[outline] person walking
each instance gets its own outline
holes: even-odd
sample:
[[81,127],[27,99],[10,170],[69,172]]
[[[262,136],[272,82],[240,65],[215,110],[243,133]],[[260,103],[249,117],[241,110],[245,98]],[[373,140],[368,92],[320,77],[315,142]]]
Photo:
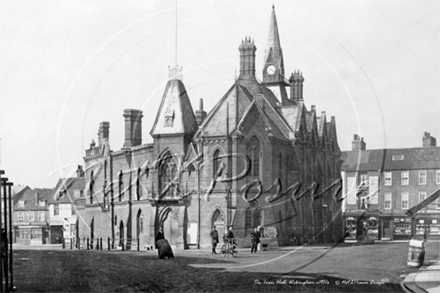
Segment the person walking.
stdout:
[[157,249],[157,244],[156,244],[158,240],[165,239],[164,236],[162,227],[160,227],[158,232],[156,233],[155,238],[155,246]]
[[216,230],[216,226],[214,225],[210,233],[212,248],[212,254],[217,254],[216,249],[217,244],[219,241],[218,235],[218,231]]
[[251,249],[251,253],[256,253],[257,251],[258,244],[260,241],[260,237],[261,235],[258,229],[259,228],[255,228],[255,230],[250,234],[251,238],[252,245]]

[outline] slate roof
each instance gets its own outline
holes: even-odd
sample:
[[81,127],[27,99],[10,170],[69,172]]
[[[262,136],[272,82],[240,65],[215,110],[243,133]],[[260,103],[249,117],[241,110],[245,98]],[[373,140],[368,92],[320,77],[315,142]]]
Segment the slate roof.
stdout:
[[[428,169],[440,169],[440,147],[421,147],[419,148],[384,149],[356,151],[348,151],[342,152],[342,158],[343,162],[342,167],[342,171],[375,171],[380,170],[384,171]],[[396,160],[402,156],[403,156],[403,160]],[[393,161],[393,155],[395,159]]]
[[[80,198],[75,198],[74,193],[75,190],[85,190],[86,181],[84,177],[74,177],[70,178],[60,178],[56,186],[53,190],[51,195],[49,199],[49,204],[58,203],[73,203],[75,199]],[[62,196],[59,195],[62,194]]]
[[[198,127],[191,104],[184,85],[181,80],[176,79],[168,81],[154,124],[150,133],[151,135],[166,134],[175,134],[188,133],[192,134],[197,131]],[[170,116],[174,117],[172,126],[165,126],[165,116]]]
[[[37,192],[38,194],[38,201],[43,200],[48,201],[51,196],[53,192],[53,189],[43,188],[36,188],[32,189],[26,189],[22,196],[17,202],[14,207],[14,210],[18,211],[25,210],[43,210],[47,209],[47,205],[46,204],[43,208],[39,206],[39,202],[37,202]],[[25,201],[24,207],[18,207],[18,202],[24,200],[24,203]]]

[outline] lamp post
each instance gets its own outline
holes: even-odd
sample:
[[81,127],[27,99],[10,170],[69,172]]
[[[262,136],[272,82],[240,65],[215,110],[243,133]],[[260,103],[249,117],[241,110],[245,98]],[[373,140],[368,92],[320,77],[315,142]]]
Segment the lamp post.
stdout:
[[327,224],[327,211],[328,207],[327,204],[324,203],[322,206],[323,216],[323,235],[324,243],[326,243]]

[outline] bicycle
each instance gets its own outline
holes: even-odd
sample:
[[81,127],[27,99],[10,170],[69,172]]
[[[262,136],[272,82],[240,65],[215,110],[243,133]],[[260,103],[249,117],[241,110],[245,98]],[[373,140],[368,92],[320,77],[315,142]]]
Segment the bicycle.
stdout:
[[291,246],[302,245],[309,245],[310,243],[309,239],[306,237],[301,237],[303,236],[298,237],[294,235],[290,237],[289,242]]
[[228,255],[235,258],[237,256],[238,252],[238,246],[235,242],[233,238],[231,239],[227,239],[223,245],[222,244],[221,252],[223,257],[227,257],[225,256]]

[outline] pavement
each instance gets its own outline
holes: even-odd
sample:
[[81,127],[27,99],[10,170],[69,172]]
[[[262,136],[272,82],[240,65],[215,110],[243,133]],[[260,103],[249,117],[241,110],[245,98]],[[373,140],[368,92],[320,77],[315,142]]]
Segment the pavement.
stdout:
[[404,277],[402,286],[404,290],[408,292],[415,293],[425,293],[427,292],[432,293],[436,293],[440,292],[440,254],[437,260],[425,261],[423,265],[414,272],[408,274],[404,274],[403,277]]

